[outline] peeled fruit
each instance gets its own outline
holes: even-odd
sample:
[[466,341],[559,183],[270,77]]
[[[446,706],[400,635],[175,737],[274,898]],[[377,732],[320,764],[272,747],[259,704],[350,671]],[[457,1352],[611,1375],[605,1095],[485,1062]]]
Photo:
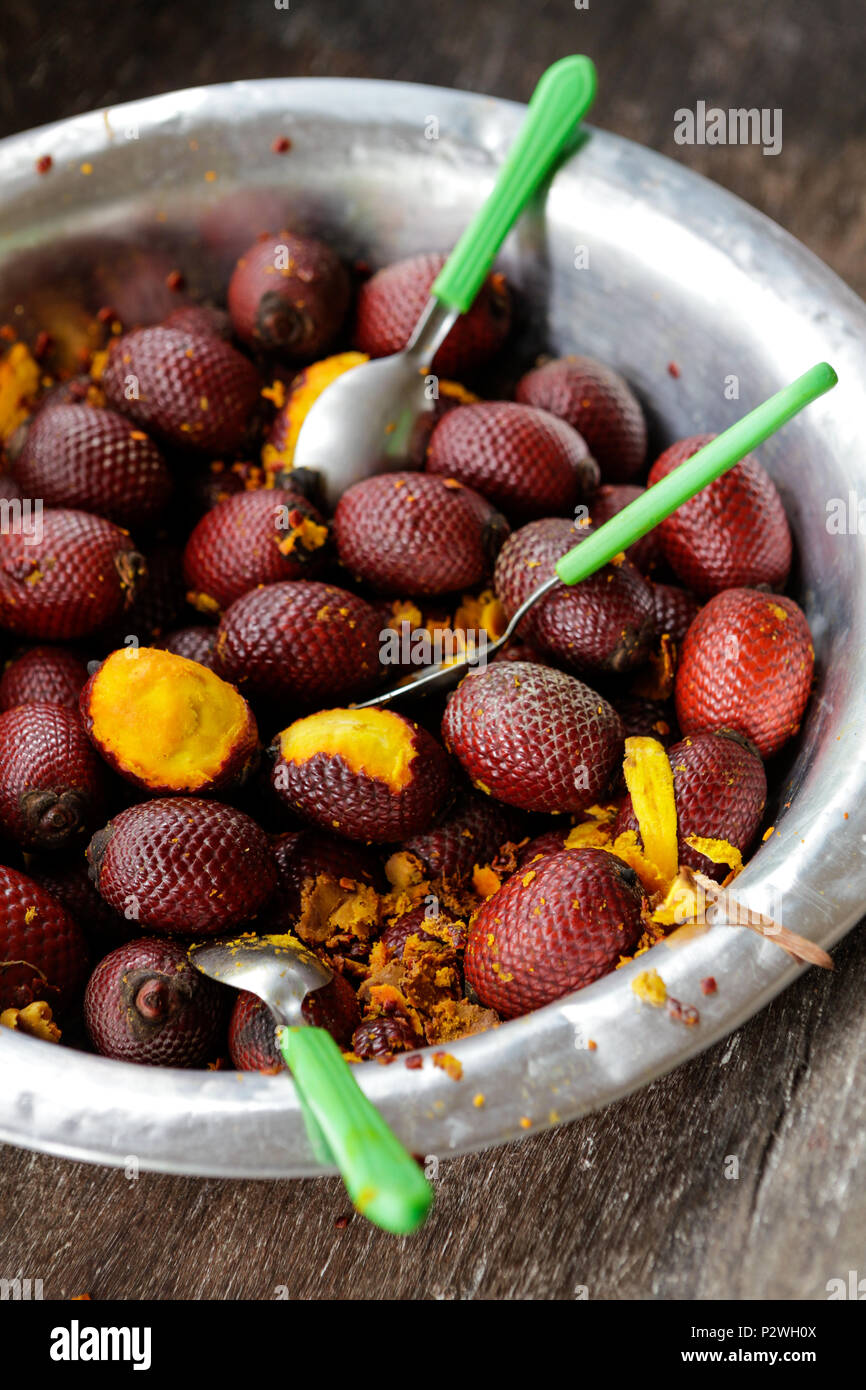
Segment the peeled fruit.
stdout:
[[620,719],[608,702],[580,681],[560,671],[528,662],[497,663],[467,676],[449,698],[442,723],[443,740],[478,788],[501,801],[528,811],[569,812],[583,810],[603,796],[623,747],[623,731]]
[[80,700],[81,716],[90,739],[103,758],[127,780],[151,794],[212,792],[243,780],[256,760],[258,749],[258,727],[249,706],[236,689],[203,665],[165,650],[145,647],[119,650],[110,655],[88,681]]
[[283,799],[311,822],[347,838],[382,843],[401,841],[425,829],[443,808],[451,790],[451,776],[447,755],[429,733],[403,716],[386,709],[370,708],[321,711],[291,725],[277,737],[273,784]]
[[283,232],[257,240],[240,256],[228,286],[228,307],[235,333],[245,344],[298,361],[309,361],[326,350],[339,331],[348,310],[351,287],[347,270],[330,247],[318,239]]
[[647,439],[646,425],[640,404],[626,381],[611,368],[587,356],[569,356],[550,361],[526,373],[518,383],[515,394],[517,401],[547,410],[566,421],[580,433],[598,464],[604,483],[628,482],[641,472],[645,459]]
[[418,858],[425,872],[431,877],[441,877],[460,886],[470,879],[475,866],[490,863],[505,842],[518,837],[517,816],[507,807],[471,790],[461,796],[441,821],[431,828],[405,841],[401,848]]
[[67,1009],[78,998],[87,973],[87,954],[84,936],[78,924],[60,903],[31,878],[11,868],[0,866],[0,1010],[10,1007],[19,1008],[46,996],[42,987],[49,987],[52,997],[47,1000],[53,1006],[56,998],[59,1010]]
[[[276,1023],[267,1005],[255,995],[241,990],[233,1007],[229,1028],[229,1051],[233,1065],[240,1071],[259,1071],[273,1074],[286,1068],[276,1041]],[[302,1004],[302,1013],[308,1025],[326,1028],[341,1047],[348,1048],[360,1018],[358,1002],[352,986],[336,972],[329,983],[307,995]]]
[[99,822],[103,813],[105,793],[105,773],[86,736],[77,712],[47,703],[30,703],[0,714],[0,830],[26,850],[56,849],[68,846]]
[[47,703],[77,710],[80,692],[88,677],[86,663],[74,652],[62,647],[34,646],[9,662],[0,678],[0,711],[12,709],[19,705],[36,702]]

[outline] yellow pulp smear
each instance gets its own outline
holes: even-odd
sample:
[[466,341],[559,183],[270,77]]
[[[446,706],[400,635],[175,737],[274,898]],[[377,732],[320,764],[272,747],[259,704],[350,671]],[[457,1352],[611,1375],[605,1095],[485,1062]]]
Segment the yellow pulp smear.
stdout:
[[367,709],[339,709],[320,712],[295,722],[280,734],[280,747],[284,761],[302,764],[317,754],[341,757],[353,772],[366,775],[384,783],[394,791],[400,791],[410,782],[412,775],[411,765],[416,756],[413,728],[399,716],[389,710],[371,708]]

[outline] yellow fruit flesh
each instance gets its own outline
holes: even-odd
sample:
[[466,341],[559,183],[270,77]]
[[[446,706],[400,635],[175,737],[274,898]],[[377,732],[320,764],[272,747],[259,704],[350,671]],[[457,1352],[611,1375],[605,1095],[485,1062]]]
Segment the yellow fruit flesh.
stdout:
[[382,782],[398,793],[412,780],[412,766],[416,753],[412,727],[392,711],[372,709],[340,709],[321,712],[295,722],[279,736],[283,760],[301,765],[317,754],[340,757],[352,771]]

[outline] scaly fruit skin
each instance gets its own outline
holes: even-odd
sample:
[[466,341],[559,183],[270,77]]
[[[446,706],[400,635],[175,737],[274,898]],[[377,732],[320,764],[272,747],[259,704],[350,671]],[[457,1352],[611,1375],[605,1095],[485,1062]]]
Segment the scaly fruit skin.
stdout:
[[466,977],[482,1003],[510,1019],[550,1003],[610,972],[637,944],[643,931],[643,896],[633,870],[603,849],[584,848],[558,851],[537,861],[527,872],[514,874],[498,892],[485,901],[472,923],[465,958]]
[[814,654],[810,630],[803,612],[792,599],[751,589],[739,588],[727,590],[709,600],[691,624],[683,642],[675,685],[675,699],[679,724],[684,735],[730,729],[752,741],[764,759],[775,753],[798,731],[809,698],[814,666]]
[[267,585],[245,595],[232,604],[221,619],[216,649],[216,670],[236,685],[244,696],[290,702],[301,709],[341,698],[356,698],[370,691],[380,679],[379,650],[380,621],[373,607],[360,598],[335,586],[316,582],[298,581]]
[[613,704],[623,724],[625,737],[652,737],[667,747],[679,737],[675,724],[673,710],[668,702],[637,696],[614,697]]
[[438,825],[404,842],[401,848],[415,855],[431,877],[443,877],[455,885],[462,885],[471,877],[474,866],[489,863],[503,843],[517,836],[517,818],[508,808],[474,792],[466,792]]
[[352,486],[341,496],[334,518],[334,534],[340,561],[350,573],[377,592],[397,596],[433,596],[475,587],[488,576],[509,527],[503,517],[483,496],[453,480],[409,472],[396,472],[374,476]]
[[[667,749],[672,770],[677,817],[679,862],[720,881],[726,876],[729,866],[716,864],[687,843],[688,838],[696,836],[727,841],[744,855],[753,845],[766,803],[767,785],[765,770],[756,750],[738,735],[724,732],[717,734],[697,734],[684,738]],[[639,830],[632,807],[631,797],[627,796],[615,825],[615,836],[628,829]]]
[[[645,492],[645,488],[628,484],[618,484],[601,486],[587,502],[592,526],[599,527],[616,515]],[[658,565],[662,556],[659,531],[655,528],[626,549],[625,554],[644,576],[649,575]]]
[[231,319],[226,311],[209,305],[188,304],[180,306],[167,315],[163,322],[164,327],[181,331],[188,334],[214,336],[225,341],[230,341],[232,332]]
[[218,629],[204,625],[191,625],[168,633],[164,639],[154,644],[163,649],[185,657],[211,669],[215,669],[215,649]]
[[701,605],[699,600],[686,590],[673,585],[652,583],[653,607],[656,631],[659,635],[668,634],[677,645],[681,644],[689,627],[699,612]]
[[137,923],[129,920],[109,906],[100,896],[89,877],[86,857],[82,846],[63,853],[50,853],[29,857],[28,868],[31,877],[47,892],[59,902],[80,926],[91,953],[92,959],[97,960],[124,941],[140,935]]
[[259,585],[314,577],[323,566],[328,530],[320,514],[303,496],[290,490],[275,488],[241,493],[222,502],[204,514],[190,535],[184,551],[183,566],[189,601],[203,612],[224,611],[233,602]]
[[[685,586],[702,598],[729,588],[767,585],[773,588],[783,588],[790,568],[792,549],[791,534],[782,501],[770,476],[755,458],[748,456],[661,522],[657,529],[665,559]],[[649,473],[649,486],[659,482],[716,436],[705,433],[676,442],[657,459]]]
[[545,411],[511,402],[481,402],[460,407],[445,414],[433,432],[426,457],[426,472],[448,478],[454,478],[482,494],[512,522],[523,522],[540,517],[573,513],[574,505],[594,491],[599,481],[598,468],[581,436],[570,425]]
[[[624,558],[618,563],[610,563],[574,587],[559,586],[532,608],[521,623],[517,634],[570,670],[582,674],[619,673],[633,669],[646,659],[655,633],[652,595],[649,584],[630,561]],[[555,562],[592,533],[592,527],[573,525],[567,518],[549,518],[530,523],[513,534],[502,548],[496,565],[494,586],[509,618],[542,583],[553,575]]]
[[306,829],[296,832],[286,832],[272,837],[272,847],[278,870],[277,896],[281,911],[295,918],[300,910],[303,889],[324,873],[335,879],[346,878],[358,883],[375,884],[381,879],[381,872],[375,858],[361,846],[316,829]]
[[229,806],[192,797],[169,797],[140,804],[123,811],[92,837],[87,853],[91,876],[103,898],[118,911],[131,915],[143,926],[158,932],[207,935],[216,934],[252,918],[271,894],[276,884],[276,868],[266,835],[251,818]]
[[[255,995],[246,991],[240,991],[233,1008],[229,1025],[228,1043],[231,1060],[237,1071],[257,1071],[275,1073],[286,1069],[276,1038],[277,1025],[267,1005]],[[329,983],[307,995],[302,1005],[302,1013],[308,1025],[325,1028],[343,1049],[351,1045],[352,1033],[359,1023],[360,1012],[355,992],[344,977],[336,972]]]
[[106,773],[92,748],[76,711],[45,703],[30,703],[0,714],[0,830],[26,850],[65,848],[99,823],[104,809]]
[[80,692],[88,678],[87,668],[83,660],[74,652],[63,647],[35,646],[12,660],[6,667],[0,680],[0,711],[10,710],[20,705],[38,702],[62,706],[68,709],[77,709]]
[[[87,952],[84,936],[78,924],[58,901],[31,878],[11,868],[0,866],[0,962],[26,962],[44,976],[49,986],[59,991],[58,1007],[61,1011],[70,1007],[78,996],[87,974]],[[6,972],[0,964],[0,1008],[22,1005],[3,991],[13,988],[12,972]],[[31,997],[40,998],[38,990]]]
[[442,723],[443,739],[475,784],[501,801],[528,811],[567,812],[583,810],[602,797],[623,747],[622,721],[609,704],[582,682],[555,669],[522,662],[507,662],[467,676],[449,698]]
[[45,506],[76,508],[102,516],[121,525],[145,524],[163,511],[173,492],[172,478],[160,451],[147,435],[114,411],[83,405],[58,405],[41,411],[32,422],[14,471],[27,497],[42,497]]
[[518,383],[515,394],[517,401],[545,409],[565,420],[581,434],[600,468],[603,481],[607,483],[629,482],[642,470],[646,454],[646,425],[640,404],[626,381],[617,373],[603,364],[585,356],[569,356],[548,362],[526,373]]
[[375,709],[323,711],[296,722],[278,736],[274,746],[273,786],[285,802],[310,822],[348,839],[376,843],[397,843],[426,829],[444,808],[452,790],[451,766],[443,749],[427,731],[400,714]]
[[63,641],[90,636],[128,610],[145,571],[144,562],[127,533],[105,519],[77,510],[47,509],[42,516],[42,539],[31,545],[34,536],[0,533],[0,627],[32,640]]
[[347,271],[332,249],[320,240],[284,232],[253,243],[239,259],[228,286],[228,307],[234,331],[248,346],[276,353],[294,362],[307,362],[324,353],[340,330],[348,310],[351,288]]
[[158,540],[145,551],[143,559],[145,572],[136,587],[133,601],[118,619],[99,630],[93,638],[107,652],[128,644],[126,638],[133,635],[142,644],[147,644],[176,625],[190,610],[186,607],[182,565],[182,548],[172,541]]
[[84,1001],[85,1023],[91,1040],[98,1053],[119,1060],[156,1066],[199,1067],[217,1056],[225,1027],[227,997],[224,988],[192,967],[185,948],[175,941],[151,937],[141,937],[119,946],[99,962],[87,984]]
[[212,335],[199,335],[157,325],[131,331],[113,342],[101,381],[108,405],[174,447],[212,453],[232,452],[242,445],[250,417],[259,400],[261,382],[255,367],[233,347]]
[[423,1041],[415,1032],[408,1020],[397,1015],[391,1016],[384,1015],[377,1018],[366,1020],[355,1030],[352,1040],[352,1050],[363,1060],[390,1058],[396,1053],[414,1050],[423,1045]]
[[[445,263],[445,256],[438,254],[422,254],[393,263],[380,270],[364,283],[359,290],[354,338],[355,346],[372,357],[381,357],[401,350],[406,344],[428,300],[433,283]],[[440,376],[457,377],[483,364],[501,348],[508,334],[511,321],[510,295],[503,276],[495,273],[488,276],[468,313],[458,319],[434,358],[433,369]]]

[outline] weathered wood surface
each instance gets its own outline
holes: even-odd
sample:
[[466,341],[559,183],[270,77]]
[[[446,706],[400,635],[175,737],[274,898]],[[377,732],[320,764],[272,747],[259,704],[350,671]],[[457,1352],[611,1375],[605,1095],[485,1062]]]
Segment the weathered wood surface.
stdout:
[[[46,1297],[271,1298],[280,1285],[293,1297],[570,1298],[583,1285],[591,1298],[825,1298],[828,1279],[866,1270],[866,1010],[866,937],[861,927],[839,948],[834,976],[813,971],[732,1038],[634,1097],[566,1129],[442,1166],[434,1217],[411,1241],[392,1241],[353,1218],[343,1230],[334,1223],[348,1208],[338,1182],[239,1183],[145,1175],[132,1184],[120,1173],[4,1149],[0,1155],[0,1276],[43,1278]],[[466,5],[460,0],[292,0],[291,10],[233,0],[212,9],[141,1],[120,7],[72,0],[62,9],[29,0],[9,0],[0,29],[0,132],[6,133],[80,110],[194,83],[267,75],[358,75],[438,83],[525,99],[542,66],[565,51],[588,51],[603,71],[595,122],[657,147],[730,187],[801,237],[861,293],[866,291],[866,92],[862,80],[866,45],[860,0],[695,3],[691,0],[592,0],[584,12],[567,0]],[[784,148],[777,158],[752,148],[675,147],[672,113],[701,99],[722,106],[782,107]]]

